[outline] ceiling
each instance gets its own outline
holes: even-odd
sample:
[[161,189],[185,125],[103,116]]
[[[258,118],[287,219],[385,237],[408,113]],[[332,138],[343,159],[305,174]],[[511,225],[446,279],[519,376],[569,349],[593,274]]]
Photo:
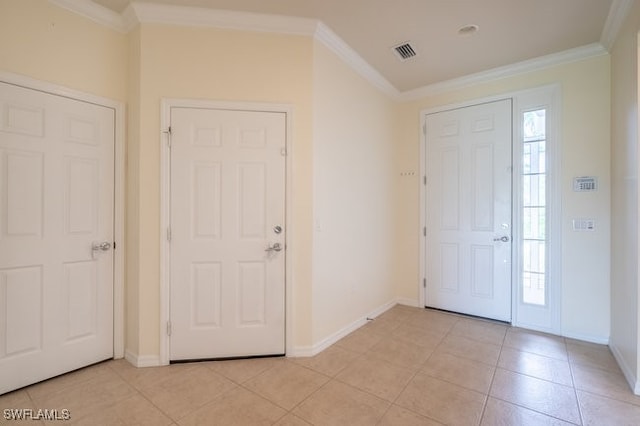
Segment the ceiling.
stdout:
[[[153,3],[300,17],[318,19],[324,23],[399,91],[403,92],[532,59],[600,42],[612,7],[616,0],[146,0],[145,3]],[[393,46],[409,41],[418,55],[402,63],[393,52]],[[94,2],[119,13],[127,7],[129,0],[94,0]],[[477,25],[478,29],[475,33],[460,35],[458,29],[469,25]]]

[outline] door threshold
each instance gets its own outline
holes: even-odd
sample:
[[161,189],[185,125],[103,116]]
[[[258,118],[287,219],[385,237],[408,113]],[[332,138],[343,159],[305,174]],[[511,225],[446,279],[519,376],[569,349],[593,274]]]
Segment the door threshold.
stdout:
[[425,306],[424,305],[424,309],[441,312],[459,316],[471,318],[480,320],[502,324],[511,326],[513,324],[509,321],[505,321],[469,314],[453,311],[433,307]]
[[240,356],[218,357],[214,358],[201,358],[178,360],[170,360],[169,364],[198,363],[199,362],[224,361],[239,360],[269,358],[285,357],[286,355],[284,353],[280,354],[254,355]]

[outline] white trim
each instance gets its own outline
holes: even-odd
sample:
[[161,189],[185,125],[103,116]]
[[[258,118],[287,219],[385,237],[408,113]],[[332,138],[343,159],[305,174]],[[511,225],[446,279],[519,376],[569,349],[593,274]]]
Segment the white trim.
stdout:
[[98,105],[113,109],[115,114],[115,127],[114,180],[114,239],[117,244],[117,248],[114,252],[113,303],[113,344],[114,358],[120,358],[124,357],[125,336],[124,281],[125,249],[124,231],[125,205],[125,185],[124,181],[125,171],[124,151],[125,133],[125,108],[123,103],[106,98],[82,92],[55,84],[34,79],[26,76],[0,71],[0,81],[30,89]]
[[170,361],[170,340],[166,333],[166,325],[170,318],[170,256],[169,243],[166,237],[166,231],[170,224],[170,153],[167,141],[168,134],[163,132],[168,129],[170,122],[170,114],[171,108],[181,107],[192,108],[224,109],[228,110],[274,112],[284,113],[286,117],[286,179],[285,188],[286,196],[285,219],[286,224],[285,245],[285,349],[287,356],[297,351],[293,346],[293,320],[293,268],[291,260],[294,255],[295,248],[292,243],[293,239],[293,201],[292,197],[293,179],[293,106],[286,104],[247,102],[234,102],[194,99],[162,98],[161,103],[161,124],[160,133],[161,153],[160,176],[161,182],[160,205],[161,210],[160,225],[160,257],[162,266],[160,272],[160,346],[159,365],[168,365]]
[[114,254],[114,340],[114,358],[124,358],[126,321],[125,314],[125,288],[126,238],[125,234],[126,212],[125,208],[126,186],[125,166],[126,162],[125,150],[126,130],[126,112],[123,103],[117,103],[115,110],[115,148],[114,159],[115,163],[114,178],[114,192],[115,196],[114,215],[114,240],[117,244]]
[[133,353],[129,351],[126,351],[124,357],[129,363],[136,367],[142,368],[145,367],[155,367],[163,365],[160,361],[159,357],[154,355],[140,356]]
[[400,93],[392,84],[345,42],[326,25],[322,22],[318,22],[317,29],[314,35],[315,39],[319,41],[370,83],[387,95],[395,99],[399,97]]
[[80,15],[102,25],[122,33],[126,33],[129,29],[125,24],[123,16],[111,10],[92,1],[82,0],[47,0],[51,3],[59,7]]
[[239,30],[311,36],[315,33],[318,21],[314,19],[275,15],[244,12],[185,6],[164,5],[134,2],[129,7],[139,23],[149,23],[216,28]]
[[613,0],[600,40],[605,49],[609,51],[614,45],[620,30],[633,5],[634,0]]
[[521,116],[523,112],[543,108],[547,110],[547,152],[549,156],[547,160],[547,216],[548,236],[546,240],[547,254],[547,278],[548,288],[547,297],[548,305],[541,307],[521,303],[522,296],[521,287],[521,253],[518,244],[513,247],[513,279],[513,318],[512,322],[514,326],[559,335],[564,335],[561,322],[562,297],[562,177],[561,100],[561,88],[559,83],[523,91],[514,96],[513,113],[513,152],[514,158],[513,181],[514,190],[513,205],[513,241],[521,242],[521,207],[522,203],[521,192],[515,189],[521,186],[522,173],[520,160],[522,153],[522,145]]
[[326,25],[322,22],[314,19],[266,14],[262,14],[223,10],[142,3],[133,3],[126,9],[127,21],[132,22],[132,16],[140,23],[156,23],[176,25],[210,27],[246,31],[254,31],[309,36],[320,42],[339,57],[355,71],[380,90],[392,97],[396,97],[400,94],[397,89],[387,81],[384,77]]
[[315,344],[311,346],[305,346],[293,347],[291,351],[287,353],[287,357],[311,357],[316,355],[323,351],[343,338],[366,324],[370,319],[374,319],[395,306],[398,302],[394,299],[384,304],[373,310],[368,314],[361,317]]
[[402,297],[398,297],[395,302],[399,305],[407,306],[411,307],[423,307],[423,305],[421,306],[419,300],[417,299],[406,298]]
[[609,344],[609,346],[612,353],[622,371],[624,376],[635,395],[640,395],[640,379],[634,374],[634,370],[628,365],[625,359],[620,351],[617,346]]
[[170,110],[173,105],[171,100],[161,99],[161,106],[160,142],[161,146],[160,153],[160,268],[160,293],[159,297],[160,305],[160,325],[159,334],[160,338],[159,355],[159,359],[160,365],[168,365],[170,361],[170,340],[167,334],[167,324],[170,319],[170,245],[167,239],[167,230],[170,224],[170,207],[171,203],[170,194],[170,156],[169,137],[168,131],[170,124]]
[[[562,333],[561,336],[565,338],[584,342],[588,342],[600,345],[609,345],[609,339],[606,337],[590,335],[591,334],[575,333]],[[549,334],[548,332],[545,333]],[[550,333],[553,334],[555,333]]]
[[158,23],[162,24],[205,27],[309,36],[322,43],[371,84],[396,101],[411,101],[437,94],[526,73],[607,54],[607,44],[612,43],[633,0],[614,0],[602,39],[603,44],[595,43],[489,70],[450,80],[440,82],[403,92],[398,91],[391,83],[324,23],[315,19],[184,6],[178,6],[133,2],[120,15],[94,3],[83,0],[48,0],[52,3],[121,32],[128,32],[140,23]]
[[404,101],[411,101],[441,93],[456,90],[475,85],[515,76],[526,73],[542,70],[548,68],[604,55],[608,54],[603,46],[598,43],[592,44],[544,56],[473,74],[459,78],[436,83],[416,89],[404,92],[400,95],[399,100]]

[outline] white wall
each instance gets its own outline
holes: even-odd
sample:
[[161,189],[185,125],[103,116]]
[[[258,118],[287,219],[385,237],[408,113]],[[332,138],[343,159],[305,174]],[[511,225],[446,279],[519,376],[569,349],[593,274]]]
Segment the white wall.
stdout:
[[313,74],[313,203],[314,207],[313,268],[313,340],[317,344],[364,317],[383,305],[394,300],[393,271],[394,230],[392,226],[395,208],[393,190],[394,167],[392,162],[394,137],[394,103],[368,83],[319,42],[315,42]]
[[639,281],[638,271],[639,259],[638,242],[639,238],[638,217],[638,204],[640,200],[638,194],[638,137],[639,71],[638,60],[640,59],[638,37],[640,26],[640,3],[636,2],[621,31],[612,51],[612,225],[611,324],[611,334],[610,345],[622,369],[635,392],[640,394],[640,342]]

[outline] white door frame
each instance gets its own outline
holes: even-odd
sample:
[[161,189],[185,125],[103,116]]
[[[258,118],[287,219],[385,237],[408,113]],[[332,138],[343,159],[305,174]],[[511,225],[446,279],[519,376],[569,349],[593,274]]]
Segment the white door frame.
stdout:
[[171,223],[170,210],[170,155],[169,142],[170,110],[174,107],[220,109],[242,111],[265,112],[275,112],[284,113],[286,117],[286,145],[285,216],[285,301],[285,353],[293,353],[293,345],[292,304],[293,296],[291,251],[292,247],[292,182],[292,123],[293,109],[291,105],[270,103],[238,102],[231,102],[211,100],[163,98],[161,102],[161,124],[160,133],[161,155],[160,174],[161,182],[160,253],[161,257],[160,286],[160,365],[168,365],[170,361],[170,339],[168,333],[168,326],[170,319],[170,269],[171,261],[167,231]]
[[110,99],[83,92],[52,83],[42,81],[25,76],[8,72],[0,71],[0,81],[29,89],[105,107],[114,110],[115,123],[114,181],[114,239],[115,243],[113,273],[113,354],[115,359],[124,358],[125,334],[124,281],[125,247],[124,233],[125,203],[125,157],[124,153],[125,129],[125,108],[123,103]]
[[[426,199],[426,116],[430,114],[508,99],[512,99],[512,162],[513,172],[512,183],[521,171],[520,166],[514,160],[521,150],[518,144],[520,99],[525,98],[532,93],[544,91],[550,93],[555,102],[554,109],[560,109],[560,87],[558,83],[545,86],[496,95],[453,104],[446,105],[420,110],[420,205],[420,239],[419,262],[420,272],[418,284],[419,294],[418,307],[424,307],[426,299],[426,238],[424,234],[426,225],[425,205]],[[553,172],[557,180],[548,193],[549,198],[555,207],[551,213],[550,219],[555,224],[549,237],[558,242],[554,247],[554,255],[553,260],[550,264],[550,278],[555,283],[550,296],[554,298],[554,307],[552,313],[554,325],[550,328],[538,330],[558,334],[563,333],[560,321],[561,315],[561,251],[560,247],[562,234],[561,217],[561,199],[560,158],[561,150],[558,143],[558,149],[553,153],[556,157],[553,162]],[[520,281],[518,274],[519,257],[520,252],[513,244],[511,261],[512,269],[512,315],[511,324],[515,326],[521,326],[538,329],[527,325],[518,323],[518,285]],[[519,243],[522,238],[520,229],[518,197],[512,196],[512,235],[512,242]],[[559,111],[554,111],[555,117],[555,139],[559,143],[560,126]],[[512,185],[512,195],[513,195],[518,186]]]

